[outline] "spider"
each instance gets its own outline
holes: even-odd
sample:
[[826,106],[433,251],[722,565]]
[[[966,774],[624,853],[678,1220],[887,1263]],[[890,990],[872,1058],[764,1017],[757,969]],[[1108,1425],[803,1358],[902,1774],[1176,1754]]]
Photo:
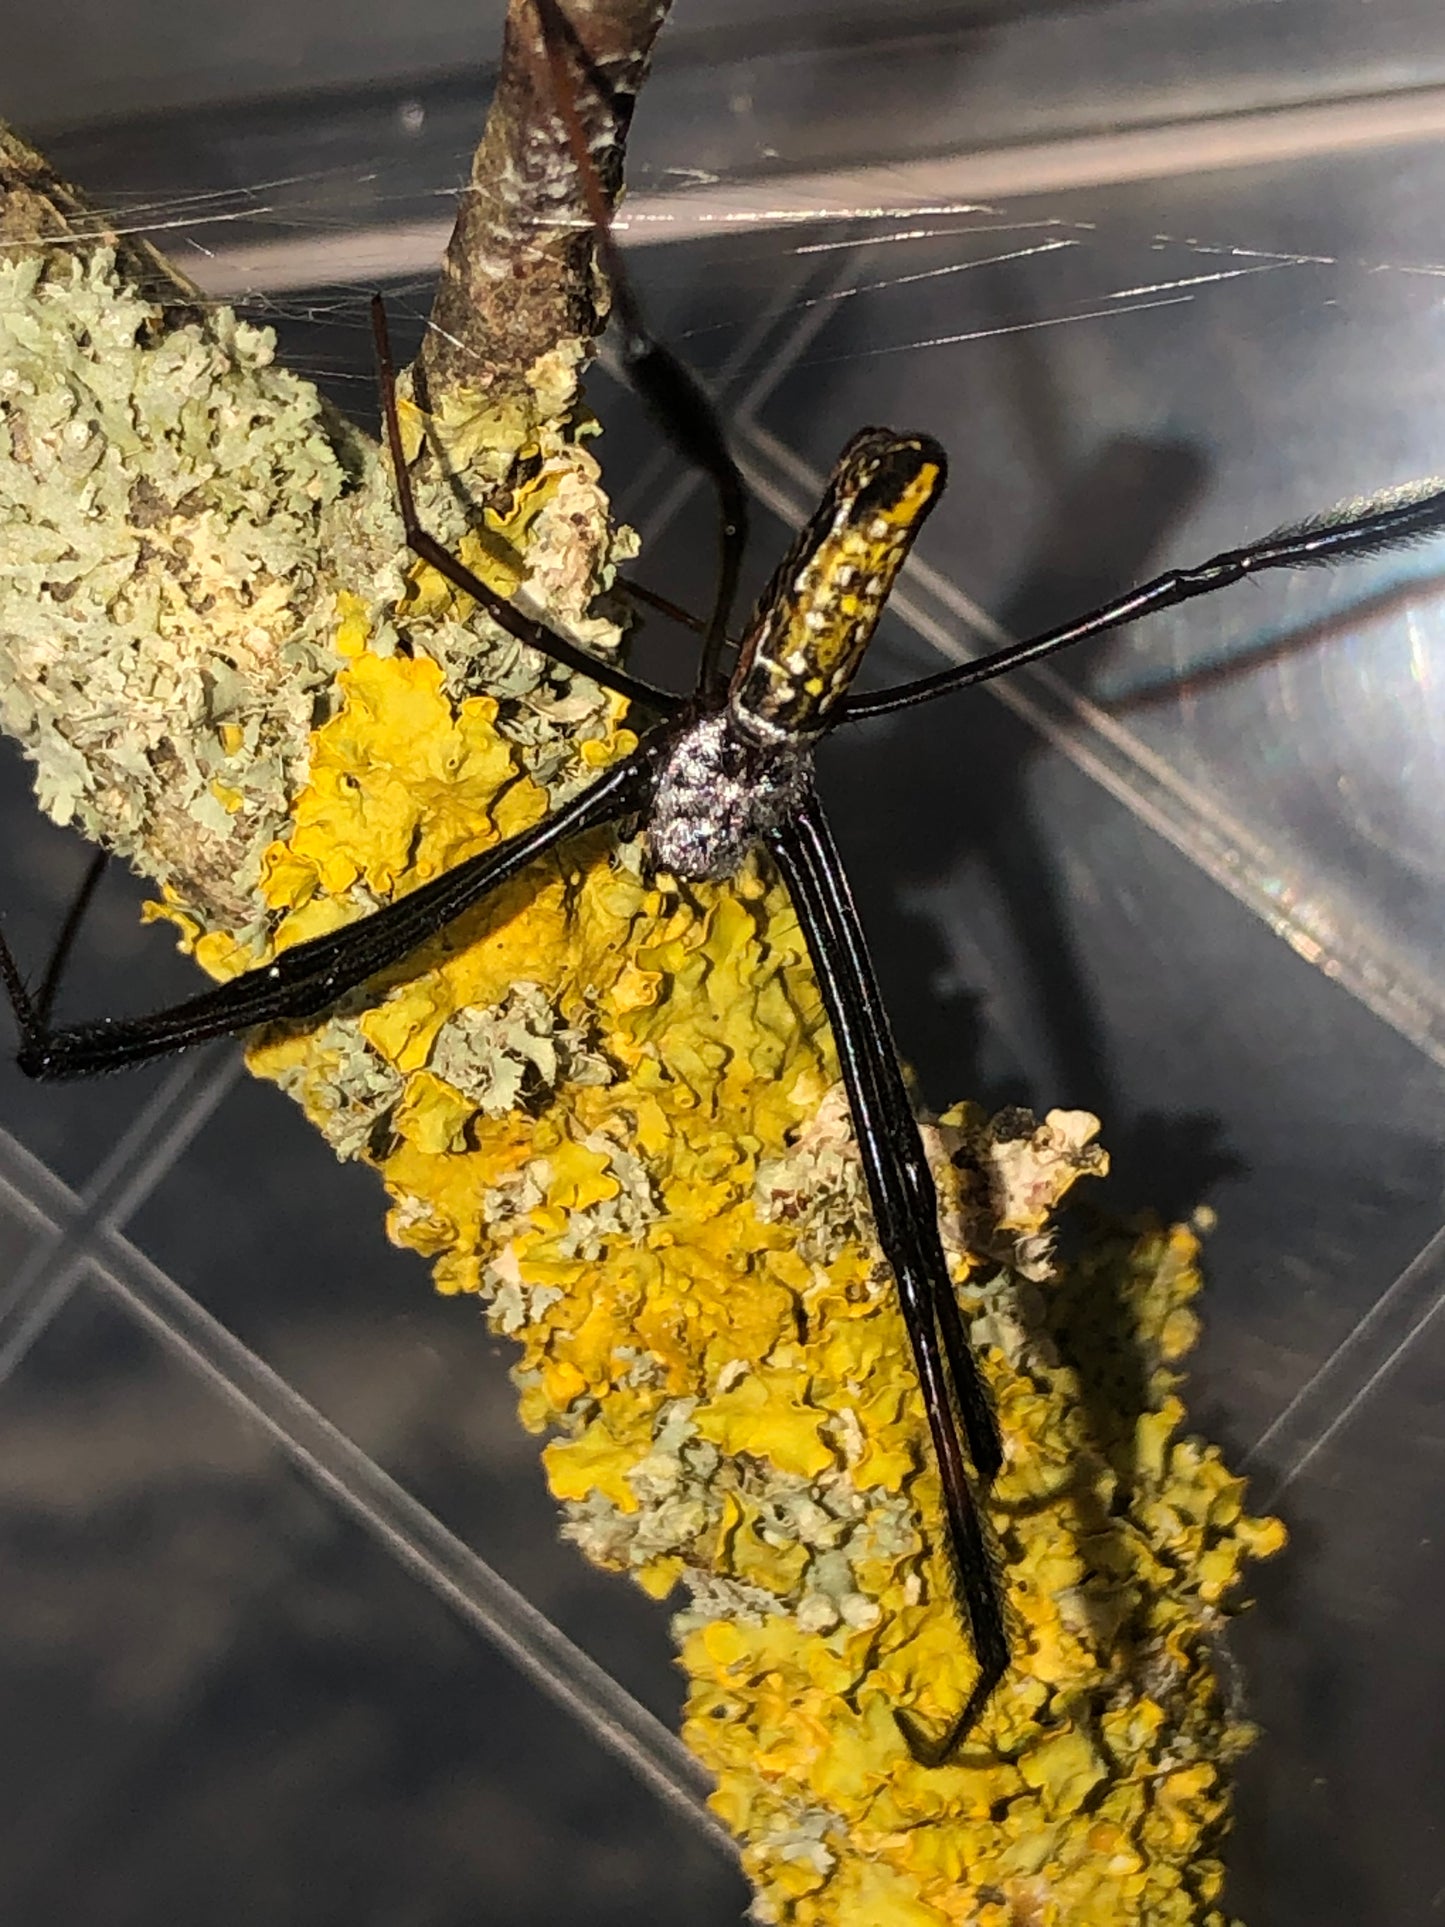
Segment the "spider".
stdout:
[[856,908],[812,778],[814,748],[833,729],[943,697],[1265,570],[1320,565],[1397,548],[1445,530],[1445,484],[1425,482],[1336,509],[1149,582],[1064,625],[957,667],[865,697],[849,693],[893,582],[946,480],[946,454],[930,436],[866,427],[841,452],[820,505],[785,556],[734,646],[727,632],[749,521],[744,486],[716,411],[695,376],[650,334],[613,239],[605,196],[586,146],[576,74],[602,85],[557,0],[532,0],[554,107],[567,138],[611,293],[626,374],[682,454],[710,478],[721,506],[718,575],[709,619],[701,623],[639,587],[636,595],[697,628],[702,638],[695,688],[684,698],[636,680],[505,601],[421,528],[402,448],[385,311],[376,296],[372,313],[386,433],[407,546],[518,640],[620,694],[650,717],[633,752],[543,821],[347,927],[286,949],[273,963],[152,1015],[52,1027],[49,1006],[82,907],[71,913],[41,987],[32,994],[0,937],[0,975],[20,1029],[19,1067],[33,1078],[79,1078],[110,1071],[226,1034],[318,1017],[343,996],[399,962],[471,906],[567,839],[602,827],[642,831],[651,868],[685,880],[730,878],[759,849],[785,880],[810,951],[837,1049],[880,1246],[895,1281],[941,1481],[956,1594],[979,1671],[966,1703],[942,1735],[925,1735],[901,1709],[894,1713],[907,1746],[924,1765],[944,1762],[972,1730],[1011,1663],[1001,1578],[983,1509],[1003,1459],[1001,1436],[956,1302],[939,1236],[935,1190]]

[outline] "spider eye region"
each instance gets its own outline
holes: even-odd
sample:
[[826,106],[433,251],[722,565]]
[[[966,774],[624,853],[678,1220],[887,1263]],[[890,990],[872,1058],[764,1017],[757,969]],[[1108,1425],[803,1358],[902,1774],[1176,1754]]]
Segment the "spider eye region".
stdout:
[[721,880],[736,875],[750,849],[764,836],[798,815],[811,790],[812,740],[775,731],[768,738],[753,734],[725,708],[692,721],[674,736],[661,755],[646,829],[649,866],[691,880]]
[[856,435],[838,458],[819,508],[800,533],[762,597],[747,630],[728,699],[735,716],[756,729],[815,735],[822,731],[847,692],[860,665],[897,574],[947,480],[945,452],[930,436],[870,428]]

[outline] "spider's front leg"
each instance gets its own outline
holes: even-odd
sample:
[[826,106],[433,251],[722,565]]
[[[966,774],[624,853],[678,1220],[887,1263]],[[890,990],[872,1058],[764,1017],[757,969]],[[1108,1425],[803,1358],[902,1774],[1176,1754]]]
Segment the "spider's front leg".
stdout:
[[452,586],[476,601],[511,638],[632,701],[671,714],[679,707],[678,699],[630,676],[616,666],[596,658],[547,623],[524,613],[466,566],[421,526],[402,438],[396,396],[396,377],[385,305],[379,293],[371,300],[371,315],[378,384],[399,509],[408,548]]

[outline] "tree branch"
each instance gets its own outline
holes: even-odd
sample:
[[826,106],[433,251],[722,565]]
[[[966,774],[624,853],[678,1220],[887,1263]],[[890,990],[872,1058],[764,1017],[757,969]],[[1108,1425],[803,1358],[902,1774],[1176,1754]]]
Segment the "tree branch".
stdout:
[[[272,358],[271,336],[211,304],[148,244],[124,237],[17,136],[0,134],[0,391],[8,437],[0,448],[0,720],[35,760],[41,806],[127,857],[206,926],[219,922],[255,949],[266,931],[261,866],[307,773],[312,726],[337,707],[337,623],[348,610],[384,648],[394,647],[393,609],[411,569],[375,446]],[[485,555],[508,594],[521,583],[590,646],[617,647],[617,627],[590,609],[613,550],[594,459],[572,436],[577,386],[601,303],[588,232],[579,229],[556,124],[539,109],[536,46],[514,1],[497,93],[458,220],[426,355],[427,419],[407,411],[420,508],[439,540],[466,544],[486,505],[496,510]],[[575,771],[576,746],[545,719],[562,687],[543,664],[518,665],[516,649],[482,618],[463,636],[455,607],[440,603],[408,612],[408,647],[435,655],[455,688],[496,650],[498,684],[533,704],[534,759],[549,781]],[[609,88],[583,88],[584,109],[609,191],[616,189],[633,98],[665,8],[661,0],[597,0],[570,11]],[[600,729],[605,706],[596,690],[573,724]]]
[[[515,388],[536,359],[568,341],[590,345],[607,313],[607,297],[593,269],[593,240],[564,129],[555,109],[534,11],[528,0],[511,0],[497,91],[457,217],[421,358],[432,406],[452,387],[489,391],[499,401]],[[579,87],[579,104],[590,150],[607,199],[614,202],[621,186],[625,145],[637,93],[645,79],[651,50],[671,0],[591,0],[591,5],[568,7],[568,20],[588,58],[589,76]]]

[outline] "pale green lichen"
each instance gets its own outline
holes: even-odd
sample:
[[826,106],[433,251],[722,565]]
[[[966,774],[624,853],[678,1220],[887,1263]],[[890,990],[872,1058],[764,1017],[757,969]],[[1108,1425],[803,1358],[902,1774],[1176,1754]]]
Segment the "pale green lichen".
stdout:
[[206,322],[165,329],[161,311],[119,280],[109,252],[0,260],[0,718],[36,760],[40,802],[58,821],[71,822],[246,923],[261,853],[278,831],[306,766],[310,731],[335,679],[333,604],[318,592],[322,523],[342,494],[356,447],[335,441],[312,387],[273,365],[273,338],[218,309]]
[[603,1084],[613,1075],[604,1057],[588,1049],[585,1033],[565,1024],[539,984],[522,982],[515,986],[501,1003],[486,1010],[468,1008],[457,1012],[439,1028],[428,1061],[429,1068],[488,1115],[497,1116],[525,1104],[535,1094],[554,1091],[560,1082]]
[[[386,658],[397,645],[393,617],[407,585],[391,481],[369,443],[327,410],[310,385],[274,364],[274,337],[221,307],[171,316],[125,281],[110,250],[22,254],[0,261],[0,721],[35,761],[41,806],[121,853],[166,887],[173,908],[225,927],[253,958],[264,949],[270,918],[260,894],[261,864],[307,774],[313,730],[335,704],[337,671],[349,647]],[[535,594],[595,648],[616,650],[619,628],[591,606],[633,538],[606,534],[594,460],[566,437],[574,394],[547,363],[549,418],[514,407],[513,435],[494,463],[500,485],[514,469],[523,477],[485,518],[430,464],[420,481],[423,512],[441,540],[460,539],[474,517],[509,593]],[[608,734],[608,700],[597,686],[564,677],[434,581],[429,599],[413,595],[405,616],[408,649],[438,662],[454,695],[483,685],[500,699],[498,729],[545,792],[562,799],[591,777],[582,746]],[[489,423],[485,404],[473,409],[477,434]]]
[[342,1161],[377,1153],[389,1137],[388,1122],[405,1089],[405,1080],[368,1042],[355,1018],[333,1016],[314,1032],[315,1056],[276,1077],[277,1084],[303,1106]]

